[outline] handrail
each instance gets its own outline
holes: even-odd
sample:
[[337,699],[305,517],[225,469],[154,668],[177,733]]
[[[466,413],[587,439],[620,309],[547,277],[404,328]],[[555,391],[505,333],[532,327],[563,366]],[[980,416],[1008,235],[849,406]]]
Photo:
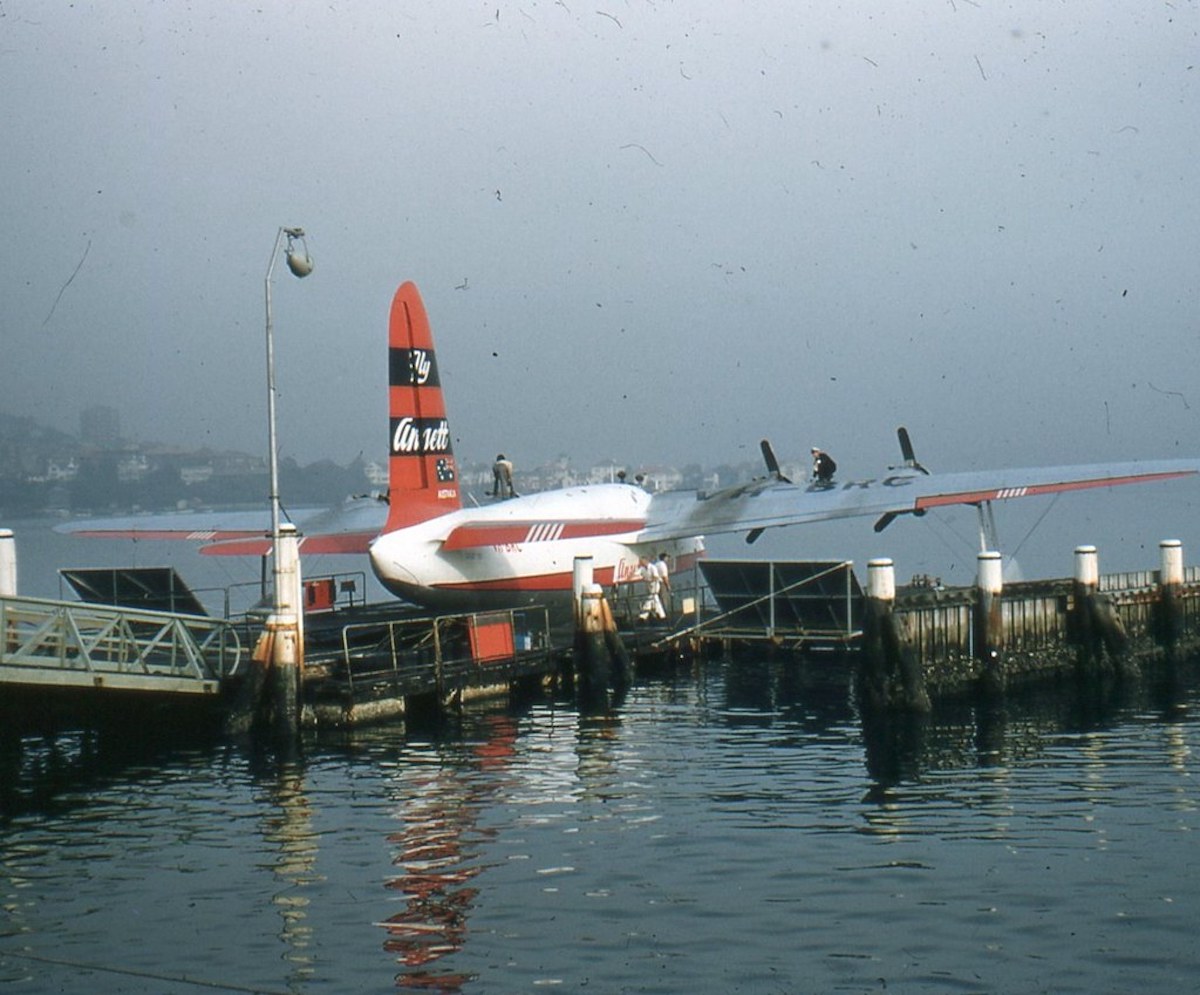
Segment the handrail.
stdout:
[[[379,622],[353,623],[342,627],[341,648],[346,680],[352,688],[354,680],[354,661],[366,658],[376,658],[385,664],[375,674],[390,673],[395,679],[431,677],[437,688],[441,691],[447,673],[459,676],[479,672],[487,668],[472,656],[467,633],[471,625],[502,618],[511,626],[514,636],[530,634],[530,649],[539,651],[550,646],[549,611],[543,607],[454,614]],[[526,651],[514,645],[513,658],[517,659]],[[542,615],[540,621],[532,622],[527,616]]]
[[236,672],[242,660],[242,642],[235,629],[224,621],[201,616],[22,597],[4,597],[0,599],[0,664],[13,667],[46,668],[102,674],[161,676],[200,681],[221,680]]

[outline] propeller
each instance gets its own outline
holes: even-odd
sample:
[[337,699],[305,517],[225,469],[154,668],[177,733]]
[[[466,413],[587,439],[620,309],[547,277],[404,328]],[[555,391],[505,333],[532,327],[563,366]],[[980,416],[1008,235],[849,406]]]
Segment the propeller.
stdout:
[[[896,430],[904,462],[901,467],[918,471],[923,474],[929,475],[929,471],[915,459],[915,452],[908,431],[903,425]],[[901,514],[913,514],[916,518],[925,514],[924,509],[915,509],[910,511],[900,512],[887,512],[878,519],[874,526],[874,530],[877,534],[885,529]],[[901,468],[897,466],[889,466],[890,471]]]
[[[901,426],[896,430],[904,462],[903,467],[916,470],[929,476],[929,471],[916,460],[914,451],[908,431],[905,427]],[[897,469],[898,467],[892,466],[888,469]]]
[[775,479],[786,483],[791,483],[790,479],[781,473],[779,464],[769,440],[763,439],[760,443],[762,454],[769,474]]
[[[774,480],[785,483],[791,483],[790,479],[781,472],[779,462],[768,439],[762,439],[759,444],[769,476]],[[754,544],[766,529],[763,528],[753,528],[746,535],[746,544]]]

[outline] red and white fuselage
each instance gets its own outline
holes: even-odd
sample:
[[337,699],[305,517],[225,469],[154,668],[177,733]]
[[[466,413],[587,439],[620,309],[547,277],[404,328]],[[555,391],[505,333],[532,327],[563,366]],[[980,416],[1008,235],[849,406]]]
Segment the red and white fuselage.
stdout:
[[383,585],[402,598],[434,607],[454,608],[539,603],[570,594],[576,557],[591,557],[594,581],[606,586],[637,581],[640,556],[655,558],[666,552],[675,570],[690,565],[704,550],[700,537],[651,543],[639,542],[651,496],[639,487],[623,484],[600,484],[574,487],[499,501],[488,506],[459,510],[381,534],[370,546],[372,567]]

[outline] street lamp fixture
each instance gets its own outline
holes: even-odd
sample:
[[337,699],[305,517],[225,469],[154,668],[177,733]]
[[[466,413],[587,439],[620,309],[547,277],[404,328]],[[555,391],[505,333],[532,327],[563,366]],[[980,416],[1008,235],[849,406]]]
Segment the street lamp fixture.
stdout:
[[[272,302],[272,280],[277,256],[286,239],[285,259],[289,270],[299,279],[312,273],[313,262],[309,254],[304,229],[297,227],[279,227],[274,243],[265,280],[266,332],[270,487],[271,530],[273,567],[273,606],[276,613],[281,612],[282,594],[280,580],[280,512],[277,433],[276,426],[276,396],[274,358]],[[293,610],[299,610],[299,605],[293,605]]]

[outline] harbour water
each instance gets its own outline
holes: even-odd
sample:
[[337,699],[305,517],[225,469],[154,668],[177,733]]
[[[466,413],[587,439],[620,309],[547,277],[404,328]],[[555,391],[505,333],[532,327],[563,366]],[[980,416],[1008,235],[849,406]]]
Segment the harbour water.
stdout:
[[713,661],[694,670],[641,678],[613,716],[585,718],[567,701],[544,697],[476,709],[440,725],[402,725],[306,740],[295,749],[179,740],[167,729],[0,739],[0,988],[17,992],[517,992],[549,989],[609,992],[1174,992],[1192,989],[1200,964],[1193,933],[1200,918],[1200,794],[1196,784],[1200,682],[1194,665],[1106,689],[1064,683],[1013,696],[994,708],[940,702],[928,720],[864,726],[841,681],[818,679],[787,662]]

